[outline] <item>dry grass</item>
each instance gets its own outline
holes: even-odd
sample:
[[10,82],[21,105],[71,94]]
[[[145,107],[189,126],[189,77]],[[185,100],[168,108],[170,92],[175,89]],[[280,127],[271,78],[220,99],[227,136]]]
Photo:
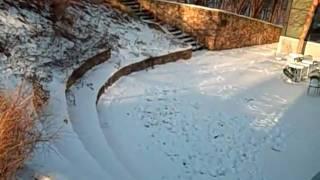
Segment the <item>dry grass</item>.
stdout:
[[0,92],[0,180],[8,180],[15,179],[15,175],[18,170],[22,167],[26,159],[30,157],[37,143],[37,142],[41,141],[41,134],[36,124],[35,111],[32,104],[32,94],[26,92],[21,86],[13,92],[5,91]]

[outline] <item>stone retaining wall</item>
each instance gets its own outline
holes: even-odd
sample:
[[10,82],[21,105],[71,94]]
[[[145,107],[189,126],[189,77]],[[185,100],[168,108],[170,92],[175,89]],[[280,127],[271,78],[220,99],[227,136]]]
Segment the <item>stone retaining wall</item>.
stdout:
[[110,58],[111,54],[110,48],[92,57],[87,60],[72,72],[72,73],[67,80],[66,87],[66,89],[68,89],[79,79],[88,71],[94,67],[105,62]]
[[193,5],[187,4],[183,4],[170,1],[158,0],[138,0],[143,7],[153,13],[155,17],[173,26],[175,26],[197,37],[198,41],[205,45],[209,50],[217,50],[233,48],[237,48],[254,45],[258,45],[278,42],[281,33],[282,27],[270,23],[221,10]]
[[130,74],[134,72],[140,71],[151,67],[151,68],[155,65],[163,64],[176,61],[180,59],[187,59],[191,58],[192,54],[192,50],[188,49],[190,50],[185,50],[161,56],[155,57],[151,57],[142,61],[128,65],[128,66],[123,67],[116,72],[109,78],[107,79],[106,83],[102,86],[98,92],[96,103],[98,103],[99,100],[101,96],[111,85],[122,77]]
[[[92,57],[87,60],[72,72],[72,73],[68,78],[66,84],[66,90],[68,90],[71,86],[75,84],[77,80],[78,80],[88,71],[97,65],[98,65],[105,62],[106,61],[110,58],[111,53],[110,49],[108,49]],[[32,99],[33,105],[35,108],[38,114],[40,114],[43,107],[47,104],[50,97],[50,91],[44,88],[40,81],[36,80],[30,80],[32,84],[32,95],[33,93]]]

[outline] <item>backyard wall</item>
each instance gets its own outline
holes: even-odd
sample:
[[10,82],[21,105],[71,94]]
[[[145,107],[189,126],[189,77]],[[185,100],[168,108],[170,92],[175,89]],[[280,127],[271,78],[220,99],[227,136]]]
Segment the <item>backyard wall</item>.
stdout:
[[310,8],[312,4],[312,0],[292,0],[292,1],[288,6],[288,17],[287,21],[288,21],[286,26],[283,30],[283,35],[289,37],[296,38],[298,39],[302,33],[303,29],[303,27],[305,23],[309,9]]
[[[286,55],[292,53],[296,53],[297,48],[299,41],[299,39],[290,37],[282,36],[281,35],[277,50],[277,54],[280,55]],[[311,41],[306,41],[306,44],[304,54],[306,55],[310,55],[315,59],[320,60],[320,43],[310,42]]]
[[[291,4],[289,4],[288,8],[288,21],[286,26],[283,30],[283,33],[281,37],[278,45],[277,54],[280,55],[286,55],[292,53],[297,53],[297,48],[299,40],[299,38],[302,33],[309,9],[310,8],[312,4],[312,0],[293,0]],[[305,47],[304,54],[307,55],[311,55],[316,59],[320,59],[320,43],[308,41],[305,41]]]
[[205,45],[208,49],[213,50],[227,49],[234,48],[278,42],[281,33],[282,27],[266,22],[239,15],[225,11],[216,9],[187,4],[183,4],[170,1],[158,0],[138,0],[143,7],[153,13],[155,17],[169,24],[177,27],[186,32],[190,33],[198,39],[198,41]]

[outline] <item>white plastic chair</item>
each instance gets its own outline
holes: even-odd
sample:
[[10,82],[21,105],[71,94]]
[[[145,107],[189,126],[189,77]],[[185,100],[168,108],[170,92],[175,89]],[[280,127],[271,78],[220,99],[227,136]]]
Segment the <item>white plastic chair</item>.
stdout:
[[312,71],[309,76],[310,80],[309,85],[307,92],[308,96],[309,95],[317,96],[320,95],[320,73],[319,69],[315,69],[317,70]]

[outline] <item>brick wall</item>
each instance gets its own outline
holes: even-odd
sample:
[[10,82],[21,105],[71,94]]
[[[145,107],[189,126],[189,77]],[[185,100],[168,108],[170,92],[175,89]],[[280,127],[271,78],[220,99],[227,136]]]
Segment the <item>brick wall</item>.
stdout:
[[281,33],[282,27],[255,19],[216,9],[209,8],[188,4],[183,4],[170,1],[158,0],[138,0],[144,8],[150,11],[159,19],[171,25],[176,26],[186,32],[190,33],[194,36],[210,50],[216,50],[234,48],[278,42]]

